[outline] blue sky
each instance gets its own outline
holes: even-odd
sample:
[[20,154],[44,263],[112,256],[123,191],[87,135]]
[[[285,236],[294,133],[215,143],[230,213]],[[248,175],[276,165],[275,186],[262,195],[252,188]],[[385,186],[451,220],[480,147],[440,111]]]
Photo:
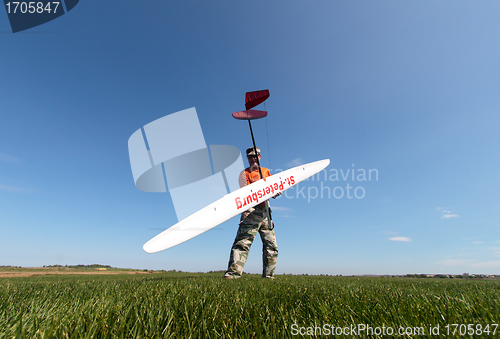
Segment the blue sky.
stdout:
[[[149,122],[184,109],[196,107],[207,145],[233,145],[243,150],[251,145],[247,124],[233,119],[229,113],[244,109],[244,92],[268,88],[272,96],[264,104],[270,115],[264,120],[255,121],[256,140],[263,152],[263,165],[274,171],[325,158],[331,159],[327,179],[306,182],[272,203],[280,254],[276,273],[343,274],[468,273],[500,273],[499,177],[500,81],[499,3],[495,1],[272,1],[81,1],[71,12],[51,22],[12,35],[6,13],[0,10],[0,265],[105,264],[122,267],[194,271],[225,270],[238,222],[237,217],[177,247],[152,255],[142,251],[143,243],[177,222],[170,195],[141,192],[134,187],[126,143],[132,133]],[[379,174],[370,181],[335,179],[333,174],[355,169]],[[261,272],[261,244],[258,238],[252,247],[245,271]],[[327,197],[335,188],[337,197],[350,184],[363,198]],[[325,195],[311,198],[322,188]]]

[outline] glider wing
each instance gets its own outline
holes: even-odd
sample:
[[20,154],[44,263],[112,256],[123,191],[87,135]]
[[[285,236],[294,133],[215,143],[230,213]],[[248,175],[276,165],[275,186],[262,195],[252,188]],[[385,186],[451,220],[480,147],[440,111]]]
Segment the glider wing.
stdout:
[[148,253],[155,253],[170,248],[188,240],[200,234],[261,203],[319,172],[328,166],[330,162],[329,158],[311,163],[295,167],[276,174],[243,187],[227,195],[177,223],[150,240],[142,248]]

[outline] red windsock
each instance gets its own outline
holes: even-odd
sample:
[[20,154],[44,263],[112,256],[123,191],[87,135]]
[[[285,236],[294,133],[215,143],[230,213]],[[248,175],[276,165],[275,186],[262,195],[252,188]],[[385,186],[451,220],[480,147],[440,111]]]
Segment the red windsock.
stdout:
[[270,95],[269,90],[262,90],[258,91],[248,92],[246,93],[245,104],[246,110],[248,110],[260,104],[270,97]]

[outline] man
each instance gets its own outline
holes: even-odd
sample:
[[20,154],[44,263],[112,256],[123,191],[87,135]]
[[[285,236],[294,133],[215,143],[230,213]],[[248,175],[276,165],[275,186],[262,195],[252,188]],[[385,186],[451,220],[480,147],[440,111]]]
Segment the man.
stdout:
[[[239,226],[235,240],[232,247],[227,271],[225,271],[224,279],[233,279],[240,278],[242,274],[244,265],[248,257],[250,247],[259,232],[263,245],[263,270],[262,277],[273,279],[278,255],[278,251],[274,229],[274,224],[270,226],[265,204],[265,201],[254,207],[242,213]],[[246,150],[249,167],[242,171],[239,180],[240,188],[261,179],[258,167],[257,157],[261,160],[260,149],[252,147]],[[261,167],[263,178],[267,177],[271,175],[270,171],[266,168]]]

